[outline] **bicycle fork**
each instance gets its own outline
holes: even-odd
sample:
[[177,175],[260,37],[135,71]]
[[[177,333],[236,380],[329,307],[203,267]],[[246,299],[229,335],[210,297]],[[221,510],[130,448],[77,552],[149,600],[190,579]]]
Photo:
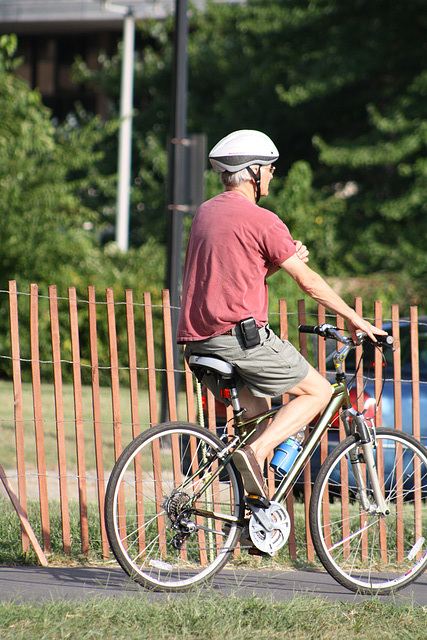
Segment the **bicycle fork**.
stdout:
[[389,514],[389,510],[383,496],[380,485],[377,468],[374,457],[374,449],[373,440],[368,426],[366,423],[364,415],[352,408],[348,408],[342,416],[345,423],[347,433],[349,432],[348,421],[350,415],[356,428],[351,429],[360,435],[360,443],[363,453],[363,458],[371,485],[374,498],[376,505],[372,504],[369,499],[365,481],[361,468],[361,460],[359,454],[355,451],[351,452],[349,456],[354,476],[358,489],[358,498],[363,509],[368,513],[376,513],[384,516]]

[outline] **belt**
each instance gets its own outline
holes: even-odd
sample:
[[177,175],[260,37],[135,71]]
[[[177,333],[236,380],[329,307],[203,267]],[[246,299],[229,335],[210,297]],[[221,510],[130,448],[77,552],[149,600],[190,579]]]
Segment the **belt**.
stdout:
[[233,335],[233,328],[230,329],[226,331],[222,334],[220,335]]

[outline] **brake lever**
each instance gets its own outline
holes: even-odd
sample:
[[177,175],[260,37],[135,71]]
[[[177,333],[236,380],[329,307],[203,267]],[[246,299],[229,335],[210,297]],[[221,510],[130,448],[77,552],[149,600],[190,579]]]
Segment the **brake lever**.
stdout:
[[368,342],[373,345],[377,347],[383,347],[388,348],[395,352],[396,348],[394,345],[394,337],[388,334],[386,335],[376,335],[376,342],[371,339],[365,332],[361,332],[357,334],[358,340],[356,345],[360,345],[364,342]]

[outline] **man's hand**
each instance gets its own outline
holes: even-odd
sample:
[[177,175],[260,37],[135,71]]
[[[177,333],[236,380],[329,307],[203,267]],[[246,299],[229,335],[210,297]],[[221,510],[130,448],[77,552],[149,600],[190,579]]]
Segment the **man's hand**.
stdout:
[[387,335],[387,332],[383,330],[376,327],[364,319],[360,316],[354,312],[354,316],[346,319],[346,324],[354,343],[358,342],[357,341],[357,331],[364,331],[368,335],[371,340],[376,341],[375,335]]
[[309,252],[306,246],[301,243],[303,242],[296,240],[294,242],[296,249],[296,254],[299,259],[303,262],[307,263],[309,260],[308,256]]

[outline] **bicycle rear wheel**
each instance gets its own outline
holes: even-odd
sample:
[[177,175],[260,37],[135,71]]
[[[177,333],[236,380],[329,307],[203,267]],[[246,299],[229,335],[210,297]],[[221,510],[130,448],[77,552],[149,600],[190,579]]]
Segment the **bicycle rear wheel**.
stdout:
[[[190,423],[163,423],[145,431],[128,445],[118,460],[111,474],[106,492],[105,513],[107,532],[111,548],[120,565],[135,581],[151,589],[171,591],[184,590],[210,578],[224,566],[239,540],[241,529],[236,520],[242,518],[244,507],[241,477],[229,463],[204,491],[192,507],[192,497],[203,487],[220,464],[217,453],[224,447],[224,443],[207,429]],[[227,522],[227,515],[235,518]]]
[[360,444],[353,435],[348,437],[333,450],[321,468],[314,484],[309,513],[311,531],[314,547],[324,567],[340,584],[353,591],[366,594],[388,594],[404,587],[414,580],[427,568],[427,450],[413,437],[394,429],[378,428],[376,434],[378,443],[374,452],[380,482],[389,512],[385,517],[376,513],[370,482],[365,473],[368,495],[372,506],[369,513],[362,509],[357,494],[357,490],[348,456],[351,451],[361,452]]

